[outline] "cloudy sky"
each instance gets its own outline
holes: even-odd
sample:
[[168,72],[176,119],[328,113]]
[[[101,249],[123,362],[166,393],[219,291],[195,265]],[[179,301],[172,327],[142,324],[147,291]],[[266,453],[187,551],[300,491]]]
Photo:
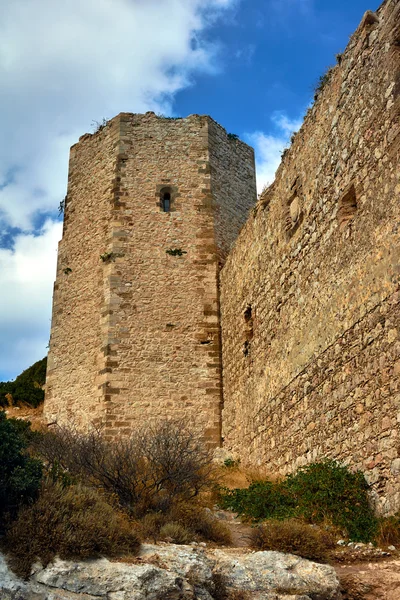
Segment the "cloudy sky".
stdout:
[[11,379],[46,354],[49,336],[52,288],[55,271],[57,242],[61,234],[61,224],[57,208],[66,192],[68,149],[93,123],[121,112],[143,112],[150,110],[168,115],[183,116],[193,113],[210,114],[230,132],[237,134],[256,148],[259,188],[273,179],[283,149],[294,130],[299,127],[319,76],[335,61],[335,54],[343,50],[366,9],[376,9],[379,3],[374,0],[200,0],[69,0],[65,2],[50,0],[1,0],[0,7],[0,258],[0,381]]

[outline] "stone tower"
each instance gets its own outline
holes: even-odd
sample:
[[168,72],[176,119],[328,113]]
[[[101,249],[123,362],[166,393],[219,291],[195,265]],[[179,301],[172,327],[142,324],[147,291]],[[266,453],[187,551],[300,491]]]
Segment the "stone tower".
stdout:
[[59,249],[46,388],[45,414],[47,421],[84,427],[91,423],[102,424],[110,437],[129,433],[134,427],[154,418],[182,418],[201,431],[211,446],[220,444],[222,397],[218,277],[219,269],[256,199],[254,160],[253,150],[227,132],[209,117],[193,115],[185,119],[168,119],[149,113],[142,115],[121,113],[93,135],[85,134],[71,150],[68,189],[65,205],[63,237]]

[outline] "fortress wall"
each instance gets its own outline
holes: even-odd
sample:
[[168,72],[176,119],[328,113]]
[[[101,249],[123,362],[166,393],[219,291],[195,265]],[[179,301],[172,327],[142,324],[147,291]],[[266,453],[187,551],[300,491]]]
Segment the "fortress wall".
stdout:
[[104,365],[104,357],[101,352],[102,340],[101,308],[106,292],[102,264],[99,258],[111,236],[109,214],[116,155],[115,145],[118,141],[119,131],[107,128],[99,134],[82,136],[81,141],[71,148],[69,168],[68,193],[65,204],[63,238],[59,244],[56,282],[54,286],[52,324],[46,383],[45,417],[49,423],[56,420],[66,423],[84,424],[102,413],[101,393],[97,388],[97,375]]
[[[82,179],[81,187],[73,188],[69,194],[78,206],[85,203],[85,185],[95,197],[99,181],[107,180],[108,203],[90,206],[90,216],[96,236],[92,259],[74,280],[70,274],[68,282],[74,289],[76,303],[82,289],[87,288],[86,278],[93,282],[89,292],[91,301],[77,309],[84,315],[75,336],[80,338],[82,356],[69,348],[69,327],[61,320],[59,326],[63,349],[68,357],[68,368],[52,372],[59,387],[51,402],[55,418],[62,418],[58,408],[68,404],[73,392],[79,400],[73,400],[71,411],[81,420],[102,422],[110,437],[126,434],[150,421],[162,418],[183,418],[190,426],[201,430],[211,446],[219,445],[221,432],[221,358],[217,276],[220,251],[218,244],[226,243],[229,227],[222,231],[215,226],[215,217],[224,198],[221,190],[214,196],[214,181],[221,181],[220,171],[228,164],[242,161],[241,169],[247,173],[254,167],[253,153],[243,143],[230,140],[225,136],[217,157],[210,158],[210,118],[193,115],[185,119],[166,119],[150,113],[143,115],[123,113],[110,121],[104,130],[95,135],[107,154],[108,136],[115,137],[113,152],[113,168],[103,171],[103,163],[93,163],[87,173],[85,162],[77,163],[88,151],[85,145],[93,143],[90,137],[82,141],[83,147],[76,162],[77,176]],[[70,369],[78,369],[77,377],[83,384],[88,368],[84,352],[89,352],[91,361],[97,356],[97,377],[83,397],[76,388],[66,394],[62,386],[68,387],[71,379]],[[71,248],[86,244],[86,233],[79,226],[81,217],[67,215],[67,224],[72,232],[62,245],[69,257]],[[234,205],[255,196],[255,170],[246,187],[231,185],[229,201]],[[163,190],[171,193],[171,212],[163,212],[161,205]],[[232,230],[236,232],[245,219],[240,209],[233,218]],[[96,228],[97,219],[107,224],[105,229]],[[64,309],[64,297],[56,301]],[[46,401],[46,412],[50,414],[50,402]],[[179,251],[180,255],[172,255],[167,252]],[[95,410],[100,400],[101,412]],[[109,257],[102,262],[100,255]]]
[[227,133],[225,129],[210,118],[209,123],[209,153],[211,184],[215,207],[215,227],[217,244],[219,252],[220,264],[224,263],[229,252],[248,216],[250,209],[254,207],[257,201],[256,190],[254,155],[254,149]]
[[243,463],[267,465],[271,471],[285,473],[311,461],[328,456],[362,469],[373,487],[378,507],[383,513],[400,509],[400,333],[399,312],[400,258],[399,213],[400,199],[399,144],[400,66],[400,2],[389,0],[382,5],[377,14],[367,13],[285,155],[273,184],[261,197],[256,210],[242,230],[221,274],[221,294],[224,398],[223,429],[224,447],[240,456]]

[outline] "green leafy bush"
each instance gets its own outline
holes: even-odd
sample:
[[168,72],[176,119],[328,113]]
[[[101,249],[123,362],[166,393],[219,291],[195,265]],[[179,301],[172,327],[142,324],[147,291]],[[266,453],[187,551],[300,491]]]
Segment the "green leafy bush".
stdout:
[[271,519],[254,529],[252,536],[251,545],[259,550],[272,550],[282,552],[295,554],[312,560],[325,561],[328,559],[330,551],[335,547],[335,542],[330,534],[326,531],[317,527],[295,519],[289,519],[284,521]]
[[7,517],[11,519],[15,517],[20,506],[33,500],[37,497],[42,475],[42,463],[38,460],[32,458],[27,455],[26,451],[31,434],[29,428],[29,423],[13,419],[7,419],[4,411],[0,411],[0,529],[4,528],[4,522]]
[[265,519],[272,518],[288,518],[293,516],[296,506],[296,500],[289,492],[283,483],[266,480],[252,482],[248,488],[240,488],[231,490],[223,489],[221,495],[219,502],[222,508],[233,511],[255,522]]
[[252,483],[247,489],[222,490],[220,503],[223,508],[232,510],[247,518],[256,522],[266,519],[304,518],[307,522],[316,524],[327,521],[339,528],[353,540],[366,542],[374,539],[377,531],[377,520],[371,507],[367,493],[368,486],[361,472],[352,473],[348,468],[329,459],[300,468],[296,473],[287,476],[284,480],[277,482],[265,480]]
[[300,469],[294,474],[287,476],[285,484],[288,491],[297,499],[296,514],[313,523],[320,523],[326,520],[346,531],[350,539],[357,541],[368,542],[374,538],[377,531],[377,521],[370,503],[367,492],[369,487],[363,475],[360,471],[353,473],[347,467],[343,466],[332,460],[326,460],[321,462],[313,463]]
[[35,408],[44,401],[44,394],[43,387],[45,383],[47,363],[46,357],[35,363],[16,377],[15,381],[5,382],[0,382],[0,406],[8,406],[10,397],[11,403],[15,405],[21,402],[25,403]]
[[10,566],[19,576],[28,577],[32,565],[38,558],[45,567],[57,555],[64,559],[85,559],[104,555],[111,557],[126,554],[137,554],[140,547],[140,541],[137,533],[127,518],[119,513],[94,490],[80,486],[73,485],[66,488],[49,480],[44,483],[38,500],[30,506],[21,509],[17,519],[8,529],[4,545],[9,557]]

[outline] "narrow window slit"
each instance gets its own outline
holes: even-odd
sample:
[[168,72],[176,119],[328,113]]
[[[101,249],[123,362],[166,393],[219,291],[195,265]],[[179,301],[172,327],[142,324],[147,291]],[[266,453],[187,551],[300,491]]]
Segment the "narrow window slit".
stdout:
[[354,184],[352,184],[343,195],[339,202],[338,216],[338,220],[340,229],[343,229],[354,217],[356,213],[358,208],[357,203],[356,193]]
[[162,195],[161,201],[162,211],[167,213],[170,212],[171,208],[171,196],[169,192],[164,192]]

